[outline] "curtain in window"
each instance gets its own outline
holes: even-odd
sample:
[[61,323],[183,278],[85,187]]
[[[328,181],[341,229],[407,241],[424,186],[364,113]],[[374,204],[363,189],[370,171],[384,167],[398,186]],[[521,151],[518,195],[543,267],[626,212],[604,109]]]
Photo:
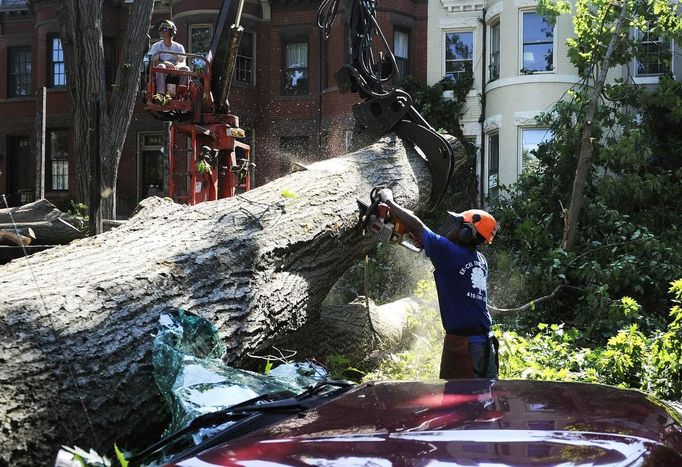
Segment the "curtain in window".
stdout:
[[395,56],[401,58],[408,58],[409,48],[409,37],[407,33],[400,31],[394,31],[394,49],[393,51]]
[[286,49],[286,68],[307,68],[308,64],[307,62],[308,58],[307,43],[288,43]]

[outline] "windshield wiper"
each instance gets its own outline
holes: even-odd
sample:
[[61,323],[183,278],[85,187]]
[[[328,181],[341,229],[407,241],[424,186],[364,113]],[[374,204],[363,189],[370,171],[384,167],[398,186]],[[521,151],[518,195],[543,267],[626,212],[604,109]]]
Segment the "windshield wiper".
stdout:
[[[202,428],[219,425],[231,421],[239,420],[245,417],[256,408],[266,407],[270,404],[273,404],[273,408],[268,410],[285,410],[285,407],[291,409],[291,404],[274,404],[285,401],[291,401],[291,398],[277,400],[277,397],[283,394],[290,394],[290,392],[283,393],[270,393],[261,395],[223,409],[198,416],[181,429],[165,437],[129,459],[130,465],[136,465],[154,453],[176,441],[185,435],[192,433]],[[264,400],[269,400],[271,401],[260,404],[257,403]]]
[[[129,459],[130,466],[136,465],[154,453],[167,446],[184,436],[200,429],[223,424],[232,421],[238,421],[256,413],[256,414],[279,412],[299,412],[309,408],[314,404],[306,403],[306,400],[318,394],[323,390],[331,386],[336,387],[340,390],[355,386],[353,382],[341,380],[324,380],[311,385],[305,390],[294,397],[280,399],[277,397],[290,392],[261,395],[226,408],[199,416],[190,422],[183,428],[162,439]],[[268,400],[266,403],[261,401]]]

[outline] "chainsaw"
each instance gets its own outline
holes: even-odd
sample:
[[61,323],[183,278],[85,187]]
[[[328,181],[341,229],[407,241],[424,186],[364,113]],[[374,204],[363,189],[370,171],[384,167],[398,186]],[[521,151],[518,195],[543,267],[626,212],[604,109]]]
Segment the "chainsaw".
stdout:
[[407,229],[397,218],[391,215],[391,211],[388,205],[382,202],[378,196],[378,193],[381,187],[374,187],[370,194],[370,204],[368,205],[361,201],[357,200],[359,211],[359,224],[361,227],[364,235],[369,235],[374,237],[381,242],[398,244],[414,252],[421,252],[423,247],[417,246],[418,242],[414,234]]

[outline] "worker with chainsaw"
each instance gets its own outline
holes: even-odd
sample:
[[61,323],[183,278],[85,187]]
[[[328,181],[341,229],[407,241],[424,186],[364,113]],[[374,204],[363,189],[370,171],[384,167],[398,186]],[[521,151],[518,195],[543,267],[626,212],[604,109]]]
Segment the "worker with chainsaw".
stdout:
[[[177,28],[173,21],[165,20],[159,24],[159,35],[161,40],[153,44],[149,51],[151,58],[151,65],[156,67],[173,69],[185,71],[191,71],[186,65],[185,56],[176,54],[184,54],[185,50],[182,44],[173,40],[177,32]],[[156,92],[159,94],[166,94],[169,89],[167,89],[167,81],[174,81],[173,77],[165,73],[157,73],[155,77],[156,81]],[[181,77],[175,82],[182,85],[187,83],[187,77]],[[174,95],[175,91],[169,94]]]
[[434,233],[412,212],[396,204],[391,189],[383,188],[377,195],[388,207],[392,216],[396,217],[421,245],[434,266],[434,275],[439,303],[441,319],[446,332],[441,359],[440,377],[444,379],[477,377],[486,378],[496,378],[498,373],[498,343],[491,331],[492,319],[487,307],[487,289],[488,265],[485,256],[476,249],[482,243],[491,243],[498,229],[497,223],[493,216],[482,210],[473,209],[461,213],[447,212],[455,223],[444,236]]

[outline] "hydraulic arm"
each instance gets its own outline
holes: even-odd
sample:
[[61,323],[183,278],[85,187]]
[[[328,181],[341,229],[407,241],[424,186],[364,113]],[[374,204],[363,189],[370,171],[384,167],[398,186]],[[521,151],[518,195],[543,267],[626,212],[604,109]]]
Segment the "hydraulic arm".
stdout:
[[[452,147],[444,137],[435,131],[414,107],[411,96],[398,87],[387,85],[400,75],[395,58],[377,22],[375,0],[344,0],[345,18],[349,33],[347,46],[350,62],[342,67],[334,76],[340,93],[356,92],[365,100],[353,106],[355,121],[353,144],[355,148],[365,146],[384,134],[392,131],[419,147],[430,165],[432,176],[432,187],[429,209],[435,209],[445,194],[454,166],[454,153]],[[328,39],[339,5],[339,0],[323,0],[318,12],[318,24]],[[378,37],[382,44],[376,45],[372,42]]]

